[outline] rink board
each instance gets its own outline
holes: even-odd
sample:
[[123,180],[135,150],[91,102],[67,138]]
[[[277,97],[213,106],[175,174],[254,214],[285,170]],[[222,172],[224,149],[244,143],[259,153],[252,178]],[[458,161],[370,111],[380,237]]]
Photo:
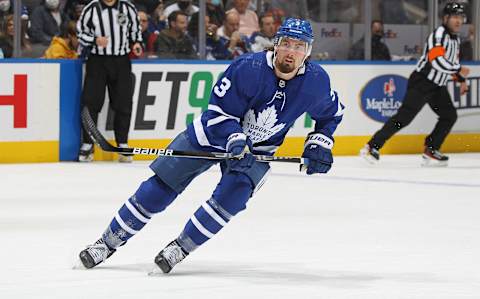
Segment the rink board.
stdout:
[[[71,161],[76,159],[80,142],[80,99],[82,79],[82,64],[78,61],[6,60],[0,64],[0,162],[38,162]],[[130,133],[130,146],[163,147],[207,108],[210,91],[227,66],[229,62],[179,61],[145,61],[134,61],[132,72],[134,80],[133,109]],[[332,88],[338,92],[340,100],[346,107],[344,119],[336,132],[334,153],[338,155],[355,155],[374,132],[382,127],[383,122],[396,112],[405,92],[406,81],[415,65],[411,63],[365,63],[321,62],[330,76]],[[458,112],[458,120],[442,149],[447,152],[471,152],[480,151],[480,102],[479,98],[480,78],[480,64],[471,64],[472,74],[469,81],[470,91],[466,96],[459,96],[457,84],[450,82],[448,88]],[[420,153],[426,135],[432,130],[437,116],[428,108],[424,108],[412,123],[386,144],[383,154]],[[313,130],[314,122],[305,114],[298,119],[277,155],[301,155],[304,136]],[[113,139],[112,113],[106,100],[98,122],[99,129],[109,139]],[[116,159],[115,155],[96,150],[95,160],[107,160]],[[24,92],[26,108],[18,104],[18,97]],[[138,156],[137,159],[152,159]]]

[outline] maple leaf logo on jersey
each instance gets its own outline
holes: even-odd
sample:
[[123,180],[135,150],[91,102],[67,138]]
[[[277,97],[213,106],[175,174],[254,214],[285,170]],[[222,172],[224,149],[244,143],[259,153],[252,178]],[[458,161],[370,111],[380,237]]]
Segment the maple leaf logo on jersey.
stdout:
[[277,133],[285,127],[285,123],[277,124],[277,111],[273,105],[266,108],[262,111],[258,113],[258,117],[256,119],[254,110],[250,109],[245,116],[243,122],[243,131],[250,139],[254,144],[267,140],[272,136]]

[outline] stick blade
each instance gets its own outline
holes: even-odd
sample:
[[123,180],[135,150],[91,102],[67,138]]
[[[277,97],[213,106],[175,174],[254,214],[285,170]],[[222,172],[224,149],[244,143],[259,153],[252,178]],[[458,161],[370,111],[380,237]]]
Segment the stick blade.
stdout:
[[102,150],[106,151],[110,151],[114,150],[114,148],[101,134],[98,130],[96,125],[91,116],[87,107],[83,107],[81,114],[82,123],[84,128],[89,135],[90,137]]

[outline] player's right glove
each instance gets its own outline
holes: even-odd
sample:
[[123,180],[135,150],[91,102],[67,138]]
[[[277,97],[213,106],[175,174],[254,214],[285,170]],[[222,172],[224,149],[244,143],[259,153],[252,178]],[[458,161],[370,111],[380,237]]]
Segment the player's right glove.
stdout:
[[234,133],[229,136],[227,141],[226,150],[227,152],[232,153],[235,157],[227,160],[227,165],[230,170],[241,172],[244,172],[251,168],[256,160],[250,151],[252,144],[245,134],[241,133]]
[[330,169],[333,162],[333,157],[331,151],[333,144],[333,140],[329,137],[323,134],[319,133],[310,133],[307,137],[304,146],[304,151],[301,157],[309,159],[306,165],[302,165],[300,169],[301,171],[306,169],[308,175],[316,173],[327,173]]

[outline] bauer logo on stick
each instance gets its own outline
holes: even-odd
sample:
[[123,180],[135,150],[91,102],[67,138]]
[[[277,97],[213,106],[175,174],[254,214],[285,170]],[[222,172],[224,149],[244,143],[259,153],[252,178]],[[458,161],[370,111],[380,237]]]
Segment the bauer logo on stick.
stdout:
[[143,148],[134,148],[133,150],[133,154],[151,155],[162,156],[171,156],[173,155],[173,151],[168,149],[161,149]]

